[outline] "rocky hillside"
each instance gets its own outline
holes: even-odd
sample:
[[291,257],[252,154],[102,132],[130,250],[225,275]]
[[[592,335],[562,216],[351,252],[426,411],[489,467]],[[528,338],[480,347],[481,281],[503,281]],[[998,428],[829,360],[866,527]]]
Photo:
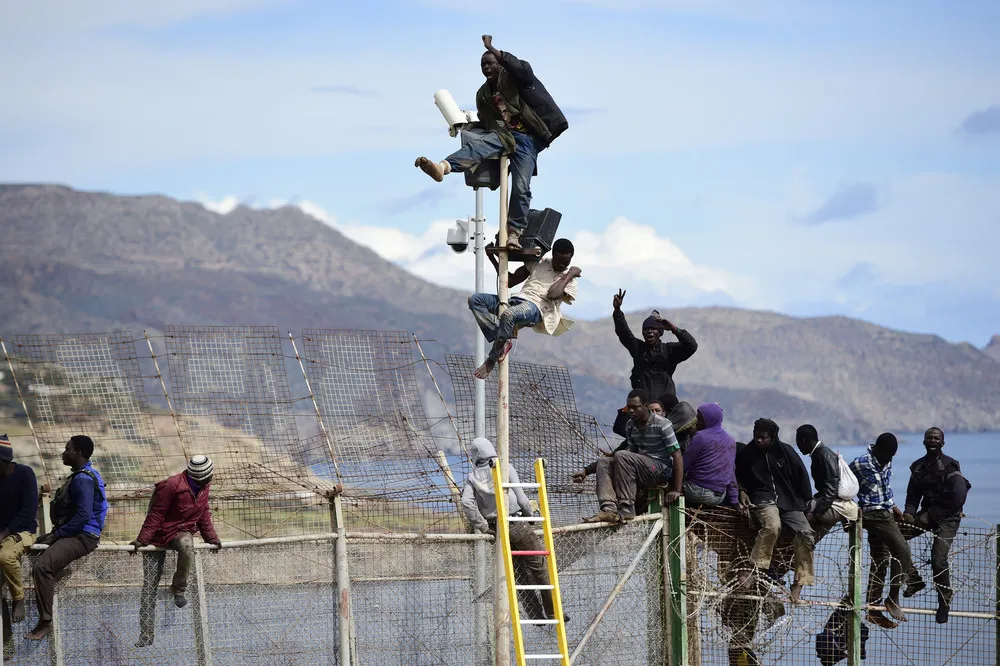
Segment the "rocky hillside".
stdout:
[[984,349],[985,353],[1000,363],[1000,334],[993,335],[989,343]]
[[[470,322],[462,292],[439,288],[412,276],[293,207],[264,212],[242,207],[225,216],[206,211],[201,205],[157,196],[121,197],[48,185],[0,185],[0,225],[5,272],[0,273],[0,333],[95,331],[116,328],[159,330],[164,324],[276,324],[287,330],[310,327],[410,330],[439,342],[432,353],[469,352]],[[810,420],[831,439],[859,441],[882,429],[920,430],[934,422],[949,430],[1000,429],[1000,344],[996,338],[986,352],[931,336],[901,333],[843,317],[799,319],[773,313],[721,308],[675,310],[663,313],[697,337],[700,351],[677,371],[681,394],[692,401],[713,400],[722,403],[738,435],[744,436],[756,416],[771,415],[785,428]],[[523,335],[517,358],[565,365],[572,371],[580,408],[608,422],[626,393],[629,359],[614,336],[610,319],[580,323],[570,334],[557,339]],[[637,334],[641,315],[629,316]]]

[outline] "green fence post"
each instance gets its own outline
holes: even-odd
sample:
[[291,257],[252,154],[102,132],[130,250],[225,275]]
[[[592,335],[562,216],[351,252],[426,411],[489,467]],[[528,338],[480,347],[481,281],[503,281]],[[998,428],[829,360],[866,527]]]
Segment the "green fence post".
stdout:
[[995,615],[995,663],[1000,663],[1000,524],[998,524],[995,531],[996,543],[996,574],[995,583],[996,589],[995,594],[996,598]]
[[686,666],[688,661],[687,610],[687,590],[685,549],[686,545],[685,532],[686,528],[684,495],[668,507],[669,517],[669,564],[671,591],[668,611],[670,620],[671,662],[673,666]]
[[861,666],[862,586],[862,519],[859,511],[858,521],[852,522],[849,533],[849,552],[848,591],[852,608],[850,623],[848,627],[848,666]]

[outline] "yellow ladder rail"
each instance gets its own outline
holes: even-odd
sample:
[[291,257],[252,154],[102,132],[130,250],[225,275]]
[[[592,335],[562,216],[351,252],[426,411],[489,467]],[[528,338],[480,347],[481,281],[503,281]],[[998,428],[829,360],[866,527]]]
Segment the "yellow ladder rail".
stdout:
[[[557,661],[563,666],[570,666],[569,653],[561,597],[545,480],[543,458],[535,461],[535,483],[503,483],[498,458],[490,460],[497,508],[497,537],[501,545],[515,651],[518,666],[527,666],[527,661]],[[517,552],[518,555],[542,556],[546,558],[550,585],[517,585],[515,580],[513,558],[516,554],[511,550],[509,525],[511,521],[541,523],[545,550]],[[521,620],[517,595],[518,589],[546,591],[551,592],[554,618],[545,620]],[[559,650],[559,654],[526,654],[522,625],[555,625]],[[508,491],[513,488],[537,489],[540,518],[526,517],[509,517],[507,510]]]

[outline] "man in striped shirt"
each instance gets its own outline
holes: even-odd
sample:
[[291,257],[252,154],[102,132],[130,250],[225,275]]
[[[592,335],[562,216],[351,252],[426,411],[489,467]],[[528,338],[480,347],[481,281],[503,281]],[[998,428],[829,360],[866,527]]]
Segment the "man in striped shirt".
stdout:
[[[639,389],[629,392],[626,408],[630,418],[625,428],[626,447],[618,450],[611,456],[602,456],[597,465],[597,493],[600,504],[600,512],[583,520],[587,522],[613,522],[628,521],[635,518],[635,499],[639,491],[669,483],[670,489],[665,498],[668,503],[674,502],[682,494],[683,463],[681,451],[669,419],[652,413],[648,407],[649,397]],[[586,475],[585,471],[574,474],[574,481],[582,482]]]
[[[885,584],[886,567],[890,567],[891,575],[888,595],[883,604],[895,620],[906,621],[906,617],[899,605],[900,586],[907,584],[904,596],[909,597],[927,586],[913,564],[909,547],[897,523],[903,519],[903,512],[895,505],[891,485],[892,467],[891,462],[898,449],[898,441],[892,433],[882,433],[867,453],[851,462],[850,467],[859,481],[858,503],[862,512],[862,526],[867,532],[872,559],[866,601],[866,605],[879,605]],[[887,618],[879,611],[869,611],[867,620],[883,628],[895,628],[899,624]]]

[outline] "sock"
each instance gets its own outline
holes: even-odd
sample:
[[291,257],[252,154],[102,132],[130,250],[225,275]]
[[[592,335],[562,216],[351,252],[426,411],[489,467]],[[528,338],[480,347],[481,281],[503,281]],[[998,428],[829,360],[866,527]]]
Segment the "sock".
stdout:
[[441,168],[444,175],[447,175],[452,171],[450,163],[446,160],[444,160],[439,163],[439,165]]

